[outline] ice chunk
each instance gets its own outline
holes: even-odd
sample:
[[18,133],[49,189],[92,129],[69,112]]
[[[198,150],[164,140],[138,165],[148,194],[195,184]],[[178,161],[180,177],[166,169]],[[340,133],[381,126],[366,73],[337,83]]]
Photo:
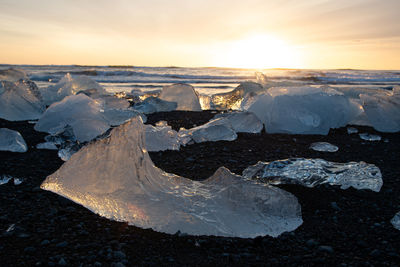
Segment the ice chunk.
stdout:
[[381,140],[381,136],[367,133],[360,133],[359,135],[361,139],[368,141],[379,141]]
[[176,110],[177,106],[177,102],[171,102],[159,99],[160,98],[154,97],[149,97],[147,98],[141,102],[134,105],[134,109],[142,113],[149,114],[157,112],[166,112]]
[[363,107],[368,118],[368,120],[376,130],[383,132],[396,132],[400,131],[400,95],[395,93],[397,91],[391,91],[393,92],[370,95],[361,94],[360,97],[363,102]]
[[5,128],[0,128],[0,151],[22,152],[26,152],[28,150],[27,145],[25,141],[19,132]]
[[261,132],[263,128],[263,124],[254,113],[248,112],[231,112],[229,113],[223,113],[217,114],[214,118],[214,119],[221,118],[226,118],[230,123],[230,125],[234,130],[237,133],[241,132],[246,133],[259,133]]
[[383,184],[382,176],[380,170],[377,166],[363,162],[358,162],[338,163],[326,161],[322,159],[313,159],[295,158],[268,162],[259,162],[255,165],[246,168],[243,172],[244,178],[255,178],[271,184],[298,184],[309,187],[313,187],[320,184],[328,183],[332,185],[340,185],[343,190],[352,187],[358,189],[369,189],[376,192],[379,192]]
[[253,82],[243,82],[237,87],[232,91],[225,93],[215,94],[211,96],[212,106],[216,109],[226,110],[227,109],[239,109],[239,108],[244,97],[248,94],[255,94],[265,92],[265,90],[260,84]]
[[65,97],[70,95],[74,95],[81,91],[85,91],[90,94],[94,94],[98,95],[107,94],[104,88],[96,82],[88,77],[84,76],[80,76],[72,77],[68,72],[57,84],[49,86],[46,90],[42,90],[43,99],[48,105],[61,100]]
[[348,135],[349,134],[353,134],[358,133],[358,129],[357,129],[353,127],[348,127],[347,130]]
[[316,151],[323,152],[337,152],[339,148],[336,146],[327,142],[315,142],[310,145],[310,149],[312,149]]
[[256,114],[264,124],[268,133],[312,134],[328,134],[330,128],[336,128],[344,126],[363,111],[358,106],[340,93],[330,88],[298,87],[289,87],[287,88],[273,88],[269,89],[267,94],[256,95],[247,100],[245,105],[242,105],[243,109],[250,111]]
[[20,80],[16,82],[4,81],[0,81],[0,118],[12,121],[27,120],[31,120],[38,119],[45,110],[45,106],[41,99],[41,96],[36,84],[28,80]]
[[177,102],[177,110],[196,111],[201,111],[201,108],[198,95],[192,86],[187,84],[174,84],[172,85],[164,86],[159,96],[159,99],[171,102]]
[[300,206],[295,196],[283,190],[251,181],[247,181],[223,168],[218,169],[212,177],[202,182],[194,181],[172,174],[166,173],[155,167],[146,151],[143,125],[138,117],[112,130],[110,137],[91,143],[72,156],[62,167],[44,181],[40,188],[52,191],[83,205],[94,212],[111,219],[128,222],[136,226],[172,234],[178,231],[195,235],[206,235],[252,237],[267,235],[276,236],[286,231],[292,231],[302,223]]
[[167,125],[163,123],[155,127],[151,125],[145,125],[146,143],[146,147],[148,151],[154,151],[175,150],[179,150],[180,146],[180,142],[179,140],[178,133],[171,128],[172,127]]
[[28,76],[26,75],[25,71],[24,71],[20,69],[8,68],[10,69],[0,70],[0,81],[3,81],[16,82],[22,79],[23,80],[29,80]]
[[80,142],[89,141],[108,130],[110,126],[106,119],[103,116],[103,111],[101,102],[94,100],[83,94],[79,94],[66,97],[62,101],[52,104],[45,112],[34,127],[35,130],[49,133],[53,135],[63,131],[67,125],[71,126],[76,137]]
[[188,139],[186,138],[190,137],[193,141],[197,143],[211,141],[219,141],[223,140],[228,141],[232,141],[236,139],[237,135],[233,128],[228,119],[224,118],[218,118],[214,119],[203,125],[186,130],[187,129],[181,128],[179,132],[179,137],[186,141],[181,143],[183,144],[187,143]]
[[392,218],[391,222],[394,228],[397,228],[395,229],[400,230],[400,212],[397,212],[393,218]]
[[116,126],[121,124],[127,121],[131,118],[136,116],[139,115],[141,116],[143,121],[147,121],[147,117],[143,114],[138,112],[138,111],[130,109],[124,109],[126,110],[120,109],[105,109],[103,115],[104,117],[107,122],[111,125]]
[[7,184],[13,177],[7,175],[4,175],[0,176],[0,185]]
[[57,146],[52,142],[42,142],[44,143],[40,143],[36,145],[36,148],[39,149],[54,150],[58,150]]

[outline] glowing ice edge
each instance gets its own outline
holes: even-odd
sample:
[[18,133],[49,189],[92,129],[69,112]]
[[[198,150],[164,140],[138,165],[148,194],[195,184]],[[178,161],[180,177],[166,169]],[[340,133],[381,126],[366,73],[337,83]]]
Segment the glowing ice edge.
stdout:
[[179,231],[193,235],[237,236],[246,238],[267,235],[275,237],[284,232],[294,230],[302,224],[301,208],[295,196],[279,188],[243,179],[223,167],[219,168],[214,175],[202,182],[194,181],[172,174],[167,173],[156,167],[151,160],[145,148],[145,134],[143,124],[138,116],[128,122],[113,130],[109,138],[96,141],[83,148],[59,169],[42,183],[41,188],[51,191],[68,198],[82,205],[99,215],[118,221],[125,221],[133,225],[144,228],[151,228],[157,231],[173,234]]

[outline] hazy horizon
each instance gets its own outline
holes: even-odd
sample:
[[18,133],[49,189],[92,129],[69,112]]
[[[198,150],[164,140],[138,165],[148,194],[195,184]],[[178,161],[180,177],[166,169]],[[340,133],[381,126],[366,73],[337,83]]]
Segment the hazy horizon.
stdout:
[[349,69],[372,70],[400,70],[400,24],[397,20],[397,14],[400,9],[400,1],[356,0],[350,2],[342,0],[312,0],[299,2],[291,0],[271,1],[251,0],[247,2],[222,0],[216,3],[209,0],[197,1],[174,0],[167,2],[159,0],[138,1],[118,0],[111,2],[103,0],[88,0],[84,1],[70,0],[57,1],[43,0],[34,1],[22,0],[0,0],[0,60],[1,64],[50,65],[85,65],[100,66],[121,65],[144,66],[221,67],[245,69],[269,69],[273,68],[296,69]]

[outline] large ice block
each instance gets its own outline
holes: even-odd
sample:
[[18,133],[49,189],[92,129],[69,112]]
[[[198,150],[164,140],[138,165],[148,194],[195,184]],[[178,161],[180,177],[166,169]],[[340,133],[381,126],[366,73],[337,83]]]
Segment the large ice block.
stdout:
[[177,110],[196,111],[201,111],[201,108],[198,95],[192,86],[187,84],[171,84],[173,85],[164,86],[159,96],[160,99],[171,102],[177,102]]
[[368,120],[376,130],[384,132],[396,132],[400,131],[400,94],[395,90],[383,93],[379,93],[374,95],[361,94],[360,97],[363,102],[363,107],[367,116]]
[[0,81],[0,118],[12,121],[31,120],[38,119],[45,110],[45,106],[42,101],[41,96],[39,90],[34,82],[27,80],[19,80],[15,82],[7,81]]
[[245,133],[259,133],[261,132],[263,128],[263,124],[254,113],[250,112],[235,111],[235,112],[222,113],[218,114],[213,118],[215,119],[220,118],[224,118],[228,120],[229,121],[231,126],[237,134],[238,133],[240,132]]
[[28,150],[26,142],[18,131],[11,130],[6,128],[0,128],[0,151],[22,152],[26,152]]
[[268,133],[312,134],[328,134],[330,128],[336,128],[344,126],[350,121],[359,115],[362,111],[356,103],[351,101],[341,93],[331,88],[299,87],[289,87],[285,88],[282,87],[278,88],[270,88],[266,94],[254,95],[245,100],[242,108],[256,114],[264,124]]
[[47,132],[53,135],[63,131],[68,125],[72,127],[74,135],[75,135],[79,142],[89,141],[108,130],[110,125],[103,115],[102,102],[94,100],[83,94],[66,96],[62,101],[52,104],[45,112],[33,128],[38,131]]
[[72,77],[68,72],[57,84],[51,86],[41,91],[45,102],[48,105],[61,100],[65,97],[71,95],[77,94],[78,92],[83,91],[91,92],[91,94],[99,94],[97,95],[107,94],[104,88],[95,81],[85,76],[76,76]]
[[243,177],[248,178],[258,179],[271,184],[298,184],[309,187],[313,187],[320,184],[328,183],[332,185],[340,185],[343,190],[352,187],[359,189],[368,189],[377,192],[379,192],[383,184],[382,175],[379,168],[372,164],[368,164],[364,162],[357,162],[339,163],[326,161],[322,159],[313,159],[295,158],[268,162],[260,162],[243,170]]
[[215,94],[211,96],[212,107],[216,109],[224,110],[229,109],[239,109],[242,101],[247,94],[255,94],[264,92],[265,90],[260,84],[253,82],[243,82],[237,87],[233,91],[225,93]]
[[40,188],[52,191],[83,205],[94,212],[111,219],[128,222],[136,226],[172,234],[178,231],[195,235],[206,235],[252,237],[266,235],[277,236],[286,231],[292,231],[302,223],[300,206],[295,196],[281,189],[245,180],[222,167],[210,178],[202,182],[194,181],[172,174],[166,173],[154,166],[146,150],[145,141],[145,134],[141,120],[137,116],[129,122],[112,130],[110,137],[90,144],[76,153],[58,170],[44,181]]

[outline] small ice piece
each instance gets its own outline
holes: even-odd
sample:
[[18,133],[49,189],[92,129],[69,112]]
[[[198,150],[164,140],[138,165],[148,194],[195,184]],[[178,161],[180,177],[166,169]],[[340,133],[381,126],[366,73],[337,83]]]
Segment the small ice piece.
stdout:
[[198,94],[192,86],[188,84],[171,84],[173,85],[164,86],[159,96],[160,99],[171,102],[177,102],[177,110],[196,111],[201,111],[201,106],[199,100]]
[[241,112],[240,111],[236,112],[222,113],[216,115],[213,119],[222,118],[226,118],[230,123],[232,127],[236,133],[242,132],[243,133],[259,133],[261,132],[263,128],[263,124],[254,113],[248,112]]
[[56,145],[52,142],[42,142],[44,143],[40,143],[36,145],[36,148],[39,149],[53,150],[57,150],[58,149]]
[[155,127],[151,125],[145,125],[146,143],[147,150],[152,152],[170,150],[179,150],[180,146],[180,142],[178,137],[178,133],[171,128],[171,126],[165,125]]
[[193,235],[236,236],[246,238],[267,235],[276,237],[282,233],[296,229],[302,223],[301,208],[296,197],[279,188],[243,179],[223,167],[219,168],[213,176],[203,181],[193,181],[177,175],[166,173],[154,165],[146,151],[144,126],[138,116],[128,122],[112,130],[110,137],[90,143],[75,154],[54,173],[41,184],[42,189],[49,190],[68,198],[103,216],[113,220],[124,221],[136,226],[172,234],[178,231]]
[[15,82],[5,81],[0,81],[0,118],[2,118],[10,121],[33,120],[38,119],[45,110],[45,106],[42,100],[39,90],[34,82],[27,80],[20,80]]
[[71,157],[74,154],[79,151],[79,150],[83,145],[78,143],[72,142],[68,142],[65,144],[63,144],[63,146],[58,152],[58,157],[64,161],[68,161]]
[[166,121],[158,121],[155,125],[159,127],[164,127],[168,126],[168,122]]
[[255,94],[260,93],[266,91],[260,84],[253,82],[244,82],[240,84],[240,85],[230,92],[225,93],[215,94],[211,96],[211,100],[213,108],[221,110],[234,109],[238,109],[241,105],[242,101],[246,95],[251,94]]
[[357,162],[339,163],[331,162],[319,159],[292,158],[294,159],[288,159],[269,162],[260,162],[243,170],[243,177],[250,179],[258,179],[271,184],[298,184],[309,187],[313,187],[320,184],[328,183],[332,185],[340,185],[342,189],[346,189],[350,187],[357,189],[368,189],[377,192],[379,192],[383,184],[382,175],[380,170],[377,166],[363,162]]
[[339,148],[336,146],[327,142],[315,142],[310,145],[310,149],[312,149],[316,151],[323,152],[337,152]]
[[349,134],[353,134],[358,133],[358,129],[357,129],[353,127],[348,127],[347,130],[348,135]]
[[177,103],[175,102],[171,102],[159,99],[160,98],[154,97],[149,97],[147,98],[141,102],[134,105],[134,109],[139,112],[146,114],[149,114],[157,112],[165,112],[172,111],[177,109]]
[[26,152],[28,150],[27,145],[25,141],[19,132],[5,128],[0,128],[0,151],[22,152]]
[[367,133],[360,133],[359,135],[362,140],[371,141],[379,141],[381,140],[381,136]]
[[23,180],[23,179],[18,178],[14,178],[14,185],[18,185],[22,184]]
[[189,136],[197,143],[211,141],[221,141],[223,140],[228,141],[232,141],[236,139],[237,135],[232,126],[230,122],[227,118],[218,118],[212,120],[205,124],[197,127],[192,128],[187,130],[183,128],[180,129],[179,134],[181,137],[185,139]]
[[95,81],[86,76],[80,76],[72,77],[68,72],[56,85],[51,85],[47,88],[42,91],[43,98],[46,104],[49,105],[53,103],[61,100],[67,96],[74,95],[81,91],[86,91],[87,94],[94,95],[98,95],[107,94],[104,88]]
[[393,218],[392,218],[391,222],[394,228],[397,228],[395,229],[400,230],[400,212],[397,212]]
[[34,127],[35,130],[43,132],[47,132],[53,135],[64,130],[68,125],[71,126],[76,137],[80,142],[89,141],[97,136],[102,134],[110,128],[110,125],[103,115],[102,103],[91,98],[83,94],[77,94],[79,95],[66,96],[62,101],[52,104],[45,112]]
[[7,175],[4,175],[0,176],[0,185],[7,184],[13,177]]

